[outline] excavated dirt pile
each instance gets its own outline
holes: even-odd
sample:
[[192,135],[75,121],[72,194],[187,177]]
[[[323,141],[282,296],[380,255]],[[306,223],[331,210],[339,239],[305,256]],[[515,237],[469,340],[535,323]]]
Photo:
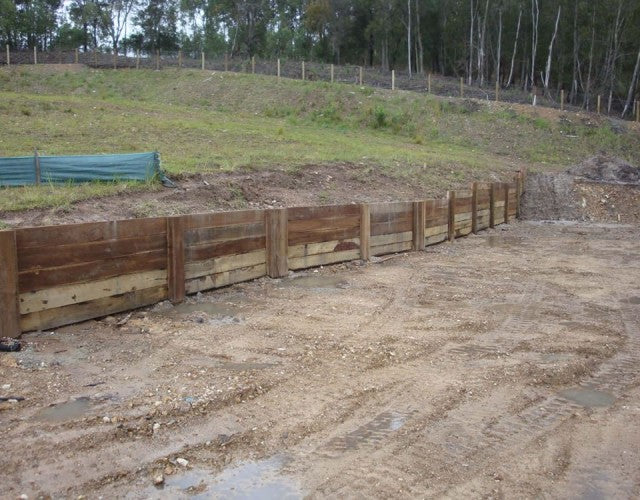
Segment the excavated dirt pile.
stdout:
[[583,221],[636,223],[640,222],[640,168],[622,160],[604,155],[598,155],[562,173],[532,173],[528,175],[522,202],[522,218],[533,220],[579,220]]

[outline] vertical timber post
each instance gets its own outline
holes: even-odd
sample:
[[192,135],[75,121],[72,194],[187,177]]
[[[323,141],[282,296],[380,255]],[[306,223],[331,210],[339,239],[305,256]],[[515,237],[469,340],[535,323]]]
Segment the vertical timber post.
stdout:
[[77,47],[74,52],[74,60],[75,64],[78,64],[79,60],[79,55]]
[[359,85],[362,86],[363,84],[363,68],[361,65],[359,68]]
[[305,79],[305,62],[303,59],[301,64],[302,74],[302,81],[306,80]]
[[601,97],[599,94],[597,97],[597,114],[601,114]]
[[205,52],[203,51],[201,51],[201,68],[204,72],[205,68]]
[[36,65],[37,63],[37,48],[35,45],[33,48],[33,64]]
[[227,72],[228,70],[228,66],[229,60],[228,53],[225,52],[224,59],[224,71]]
[[40,185],[41,181],[41,170],[40,159],[39,154],[37,148],[34,151],[34,163],[35,179],[35,183],[36,185]]
[[360,222],[360,243],[361,259],[365,261],[370,260],[371,256],[370,237],[371,226],[370,221],[370,210],[368,204],[365,203],[360,205],[360,211],[361,215]]
[[288,273],[288,212],[286,208],[280,209],[270,209],[265,211],[266,254],[267,270],[267,274],[273,278],[285,277]]
[[462,76],[460,79],[460,96],[461,98],[464,97],[464,82]]
[[141,50],[137,49],[136,54],[136,69],[139,69],[140,67],[140,51]]
[[185,219],[183,216],[167,217],[167,267],[168,289],[168,298],[173,303],[179,303],[183,301],[185,297],[185,262],[184,241]]
[[277,60],[277,79],[278,83],[280,82],[281,78],[281,63],[279,57]]
[[490,229],[495,227],[495,210],[496,194],[495,183],[491,182],[490,185],[490,195],[489,206],[490,210],[489,225]]
[[18,271],[16,233],[14,230],[0,231],[0,332],[0,337],[9,337],[13,338],[18,337],[21,333],[19,303]]
[[334,66],[333,62],[330,66],[330,79],[331,83],[334,83]]
[[473,181],[472,188],[472,233],[477,235],[478,231],[478,211],[477,207],[478,203],[477,204],[478,190],[478,183]]
[[252,74],[255,74],[255,56],[252,56],[251,62],[251,66]]
[[503,185],[505,202],[504,203],[504,222],[505,224],[509,223],[509,192],[510,186],[509,188],[509,183],[504,183]]
[[425,249],[425,233],[426,211],[426,201],[418,201],[413,203],[413,251],[420,251]]
[[9,44],[6,44],[6,55],[7,65],[9,68],[11,64],[10,59],[10,48]]
[[519,171],[516,175],[515,179],[516,185],[516,195],[515,193],[516,199],[516,219],[520,219],[520,207],[521,197],[522,173]]
[[182,50],[179,50],[178,55],[178,67],[181,68],[182,68]]
[[392,70],[392,90],[395,90],[395,70]]
[[560,104],[560,110],[563,111],[564,111],[565,93],[564,89],[561,89]]
[[431,73],[428,74],[427,83],[427,90],[430,95],[431,93]]
[[456,202],[455,191],[451,190],[447,192],[448,206],[448,241],[453,242],[455,238],[455,208]]

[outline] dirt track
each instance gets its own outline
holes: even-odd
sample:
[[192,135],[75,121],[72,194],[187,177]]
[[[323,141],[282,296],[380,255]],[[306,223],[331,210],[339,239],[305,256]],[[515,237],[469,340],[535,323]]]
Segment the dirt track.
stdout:
[[[27,346],[21,353],[0,353],[0,396],[22,396],[25,401],[1,403],[2,447],[0,497],[30,495],[144,498],[174,496],[229,497],[253,494],[265,497],[534,497],[640,497],[640,241],[638,226],[522,223],[366,266],[352,264],[332,267],[287,280],[261,280],[206,294],[186,307],[159,306],[127,315],[24,336]],[[162,487],[153,486],[154,478],[165,480]]]

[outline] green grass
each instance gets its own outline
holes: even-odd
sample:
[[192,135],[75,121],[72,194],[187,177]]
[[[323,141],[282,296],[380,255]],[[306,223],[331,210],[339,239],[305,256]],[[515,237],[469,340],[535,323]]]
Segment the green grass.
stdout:
[[[347,85],[283,80],[279,85],[274,77],[188,70],[142,71],[83,70],[76,72],[58,72],[43,68],[20,67],[0,70],[0,119],[4,129],[0,137],[0,150],[4,156],[30,154],[36,147],[47,154],[86,154],[159,150],[165,170],[170,174],[228,171],[240,168],[283,168],[293,170],[315,164],[350,163],[381,167],[388,175],[406,177],[421,175],[421,181],[442,185],[525,167],[536,169],[563,168],[601,150],[629,159],[640,157],[640,147],[636,131],[617,135],[607,122],[586,126],[580,118],[552,119],[473,101],[444,99],[406,92],[394,92]],[[116,183],[69,186],[41,186],[0,191],[0,211],[21,210],[36,207],[58,207],[82,199],[136,189],[157,189],[153,186]]]

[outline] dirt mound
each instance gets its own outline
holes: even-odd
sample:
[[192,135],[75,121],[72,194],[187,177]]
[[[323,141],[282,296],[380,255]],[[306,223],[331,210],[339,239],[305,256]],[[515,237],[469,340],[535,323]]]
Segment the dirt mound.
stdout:
[[597,182],[614,183],[635,184],[640,185],[640,168],[633,166],[626,162],[618,158],[614,158],[603,155],[599,155],[585,161],[581,164],[568,170],[568,174],[578,178]]
[[562,173],[557,174],[547,173],[530,174],[527,178],[521,209],[522,217],[531,220],[578,220],[602,222],[640,223],[640,168],[631,165],[623,160],[602,155],[598,155]]

